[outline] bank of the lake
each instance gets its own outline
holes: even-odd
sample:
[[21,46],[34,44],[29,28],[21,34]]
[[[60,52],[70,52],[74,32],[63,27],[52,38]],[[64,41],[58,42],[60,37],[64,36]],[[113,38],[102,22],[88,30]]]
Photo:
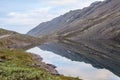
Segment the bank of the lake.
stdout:
[[[3,49],[1,50],[0,51],[0,80],[79,80],[78,78],[66,77],[62,75],[56,75],[49,72],[37,65],[38,61],[40,61],[43,59],[39,58],[39,60],[37,56],[26,52],[22,50],[14,49]],[[46,64],[43,62],[39,62],[43,64],[44,64],[45,67],[49,67],[53,65]]]

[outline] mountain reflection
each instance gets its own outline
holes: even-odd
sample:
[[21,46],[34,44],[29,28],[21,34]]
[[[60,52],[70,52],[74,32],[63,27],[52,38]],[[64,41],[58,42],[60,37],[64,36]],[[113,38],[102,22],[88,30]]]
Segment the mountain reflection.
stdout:
[[114,41],[106,40],[82,40],[78,42],[69,40],[63,40],[65,41],[61,41],[58,43],[46,43],[38,47],[42,48],[40,49],[51,51],[57,54],[65,57],[70,59],[74,61],[78,61],[88,63],[97,68],[102,68],[100,69],[104,68],[109,70],[115,74],[120,77],[120,43]]

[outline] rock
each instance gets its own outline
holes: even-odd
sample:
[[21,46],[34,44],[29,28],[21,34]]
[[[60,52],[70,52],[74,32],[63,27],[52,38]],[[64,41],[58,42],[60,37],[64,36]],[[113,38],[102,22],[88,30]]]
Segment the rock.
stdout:
[[40,67],[44,69],[53,74],[59,75],[57,74],[59,74],[55,68],[57,67],[51,64],[48,64],[44,62],[42,62],[43,58],[41,56],[31,53],[30,54],[32,55],[32,59],[36,62],[32,64],[28,64],[28,66],[36,67]]
[[4,62],[4,60],[2,59],[0,59],[0,62]]
[[47,65],[52,67],[55,68],[56,68],[56,66],[52,64],[47,64]]

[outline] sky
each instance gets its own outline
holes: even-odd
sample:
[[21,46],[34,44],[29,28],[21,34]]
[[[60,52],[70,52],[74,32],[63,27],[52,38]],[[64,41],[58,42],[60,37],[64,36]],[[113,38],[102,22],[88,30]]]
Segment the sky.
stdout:
[[71,11],[69,10],[81,9],[88,6],[92,3],[96,1],[104,1],[102,0],[0,0],[0,28],[2,28],[15,31],[21,33],[25,33],[27,32],[38,25],[43,22],[48,21],[54,18],[64,14],[65,13]]

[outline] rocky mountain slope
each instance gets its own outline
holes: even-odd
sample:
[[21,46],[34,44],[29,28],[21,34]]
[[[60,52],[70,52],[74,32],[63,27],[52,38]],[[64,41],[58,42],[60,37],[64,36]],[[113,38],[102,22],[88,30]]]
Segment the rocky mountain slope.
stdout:
[[74,10],[72,12],[72,10],[69,12],[65,14],[53,19],[53,20],[46,22],[41,23],[36,27],[27,33],[27,34],[35,36],[43,36],[51,34],[58,31],[65,26],[76,20],[80,18],[85,18],[83,17],[91,13],[95,8],[96,7],[97,7],[99,3],[102,3],[100,2],[96,2],[90,5],[90,6],[85,8],[81,10],[82,9]]
[[77,10],[71,11],[52,20],[47,22],[42,23],[35,28],[28,32],[29,35],[37,36],[41,37],[39,36],[51,35],[49,34],[54,35],[51,33],[53,33],[59,37],[64,38],[70,39],[75,41],[79,41],[79,39],[113,39],[117,41],[120,41],[120,22],[120,0],[106,0],[102,2],[96,2],[92,4],[88,7],[84,8],[80,10]]
[[71,23],[58,32],[58,35],[60,35],[64,38],[76,41],[79,41],[81,39],[109,39],[113,40],[120,41],[120,0],[108,0],[98,4],[99,7],[95,7],[97,8],[90,14],[86,16],[82,19],[77,20]]

